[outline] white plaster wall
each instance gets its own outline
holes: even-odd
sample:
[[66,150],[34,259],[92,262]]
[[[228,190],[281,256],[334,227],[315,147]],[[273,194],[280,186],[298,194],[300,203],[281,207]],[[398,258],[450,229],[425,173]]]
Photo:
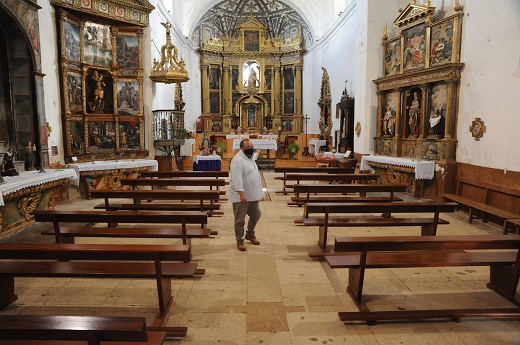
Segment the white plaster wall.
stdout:
[[[43,79],[45,107],[45,114],[47,121],[52,129],[48,138],[49,154],[49,162],[64,162],[64,148],[62,120],[59,73],[59,65],[57,39],[57,34],[55,22],[55,14],[54,7],[50,5],[49,1],[39,1],[39,5],[42,7],[38,12],[40,36],[40,40],[42,68],[42,73],[46,75]],[[51,156],[50,146],[58,146],[58,155]]]

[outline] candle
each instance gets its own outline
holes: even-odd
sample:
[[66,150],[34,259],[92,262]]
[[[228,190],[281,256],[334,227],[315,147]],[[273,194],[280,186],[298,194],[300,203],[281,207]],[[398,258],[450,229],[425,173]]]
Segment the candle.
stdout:
[[283,129],[280,127],[278,127],[278,130],[281,131]]

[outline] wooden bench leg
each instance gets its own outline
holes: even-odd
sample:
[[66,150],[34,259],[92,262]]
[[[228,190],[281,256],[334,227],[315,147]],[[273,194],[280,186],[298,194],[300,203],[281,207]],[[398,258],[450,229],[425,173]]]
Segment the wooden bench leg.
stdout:
[[362,293],[363,289],[364,277],[365,270],[360,268],[349,268],[349,274],[347,290],[349,294],[353,299],[357,306],[360,311],[369,311],[368,307],[362,302]]
[[3,309],[18,299],[17,295],[14,292],[14,276],[2,276],[0,279],[0,310]]
[[421,236],[435,236],[436,234],[437,227],[433,224],[429,224],[431,225],[422,225],[421,228]]
[[505,266],[501,265],[499,266],[490,266],[490,281],[487,285],[487,287],[518,306],[520,306],[520,302],[515,299],[516,292],[519,281],[519,272],[517,267],[516,271],[514,265]]
[[157,286],[159,303],[159,307],[160,311],[159,316],[164,317],[168,310],[170,305],[173,301],[171,286],[171,278],[157,278]]
[[324,253],[325,252],[327,251],[327,226],[319,226],[319,237],[318,244]]
[[471,225],[473,218],[473,208],[471,207],[469,207],[469,222]]

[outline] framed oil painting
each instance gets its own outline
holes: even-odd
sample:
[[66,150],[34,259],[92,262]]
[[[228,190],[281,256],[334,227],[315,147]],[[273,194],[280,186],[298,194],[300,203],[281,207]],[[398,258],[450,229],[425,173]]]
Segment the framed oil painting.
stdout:
[[132,80],[123,80],[119,79],[117,83],[117,109],[119,115],[138,115],[140,111],[139,82]]
[[72,120],[67,120],[67,126],[68,134],[67,132],[68,144],[68,151],[75,155],[82,154],[85,152],[84,141],[84,122],[80,119],[76,119]]
[[119,33],[117,37],[117,66],[120,68],[129,68],[134,69],[139,67],[139,40],[136,34],[131,35],[122,33]]
[[284,114],[290,114],[294,113],[294,94],[291,90],[291,92],[284,92]]
[[118,123],[119,131],[119,150],[140,150],[141,146],[141,126],[142,128],[140,119],[136,118],[120,118]]
[[212,120],[212,131],[215,132],[221,132],[222,130],[222,120],[218,119],[216,120]]
[[63,46],[62,48],[65,53],[65,57],[69,60],[73,62],[80,62],[80,28],[78,24],[73,23],[67,20],[63,22],[63,27],[62,38]]
[[215,114],[220,114],[220,93],[218,92],[210,92],[210,113]]
[[283,71],[284,86],[284,90],[293,90],[294,88],[294,75],[293,68],[291,67],[285,67]]
[[265,82],[264,91],[270,91],[272,87],[271,83],[272,79],[272,69],[270,68],[266,68],[264,72]]
[[110,26],[86,21],[84,27],[83,37],[84,47],[83,45],[84,53],[84,60],[86,64],[108,67],[112,66],[112,36]]
[[282,120],[282,131],[285,132],[291,132],[293,129],[293,121],[291,120]]
[[395,75],[400,73],[401,65],[401,39],[402,38],[398,37],[386,43],[385,48],[385,65],[384,63],[385,76],[390,76]]
[[113,96],[113,79],[111,73],[104,69],[97,69],[91,68],[87,70],[85,83],[86,91],[85,93],[86,97],[86,103],[87,113],[102,114],[110,114],[114,111]]
[[209,70],[209,86],[211,90],[219,90],[220,88],[220,68],[218,67],[211,67]]
[[82,77],[79,73],[68,72],[66,76],[66,96],[67,98],[65,103],[66,107],[66,113],[73,114],[81,114],[83,111],[83,97],[82,92],[83,88]]
[[257,30],[244,30],[244,51],[254,52],[258,52],[259,50],[259,42],[260,32]]
[[404,54],[403,71],[408,71],[426,67],[425,66],[426,48],[426,24],[421,24],[416,26],[409,29],[403,31],[404,41]]
[[454,30],[458,17],[453,17],[431,27],[430,52],[430,66],[432,67],[442,65],[453,61],[453,49],[455,40],[454,37]]
[[98,120],[94,121],[88,121],[88,150],[93,153],[111,151],[115,151],[116,147],[116,138],[115,123],[112,121],[101,121]]

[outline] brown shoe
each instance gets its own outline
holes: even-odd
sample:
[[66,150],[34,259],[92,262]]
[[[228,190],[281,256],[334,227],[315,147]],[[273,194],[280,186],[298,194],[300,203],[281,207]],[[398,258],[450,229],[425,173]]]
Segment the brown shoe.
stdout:
[[246,251],[246,248],[243,241],[237,241],[237,249],[240,251]]
[[261,242],[257,240],[255,236],[246,234],[245,239],[250,241],[253,245],[259,245],[260,243]]

